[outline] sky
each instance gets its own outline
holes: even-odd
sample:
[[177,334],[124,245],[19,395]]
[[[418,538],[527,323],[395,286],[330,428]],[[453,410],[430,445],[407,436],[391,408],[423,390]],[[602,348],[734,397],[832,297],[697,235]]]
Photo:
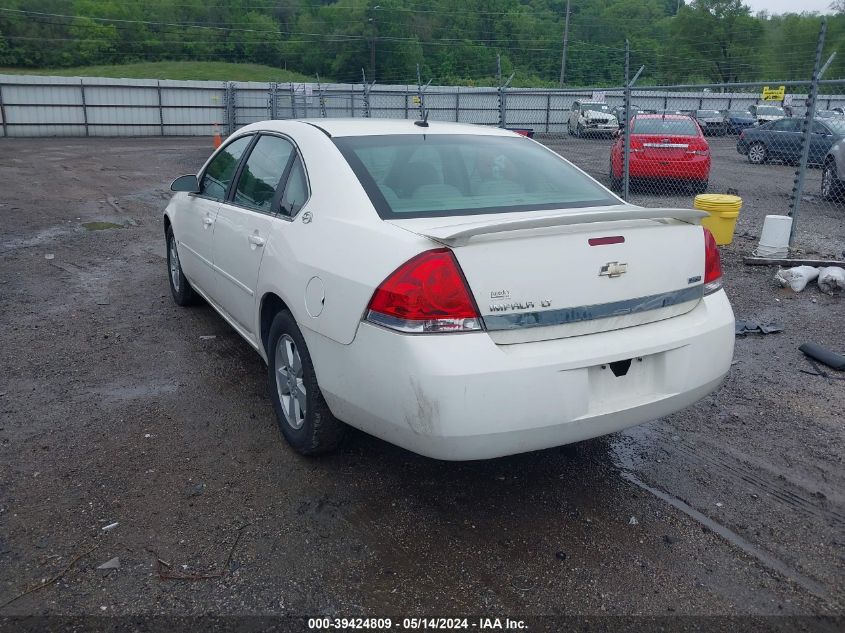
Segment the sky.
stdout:
[[753,13],[765,10],[772,14],[777,14],[789,12],[795,13],[805,11],[809,12],[828,13],[831,2],[830,0],[743,0],[743,4],[745,4],[751,8]]

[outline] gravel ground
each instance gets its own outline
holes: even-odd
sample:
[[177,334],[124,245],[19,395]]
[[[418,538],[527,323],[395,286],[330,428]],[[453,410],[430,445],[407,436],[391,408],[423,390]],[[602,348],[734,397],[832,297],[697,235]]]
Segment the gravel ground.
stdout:
[[[785,616],[842,615],[845,602],[845,470],[843,464],[845,382],[809,375],[797,345],[812,340],[845,352],[844,299],[821,294],[814,285],[799,295],[772,285],[773,269],[743,266],[765,214],[786,211],[792,167],[752,167],[736,154],[731,139],[714,140],[713,191],[736,187],[746,202],[734,244],[723,249],[726,288],[738,317],[778,322],[785,332],[737,339],[736,362],[723,388],[687,410],[616,435],[548,451],[476,463],[446,463],[422,458],[355,431],[339,453],[318,459],[301,458],[286,447],[275,426],[262,360],[207,306],[181,310],[169,298],[160,215],[172,177],[195,171],[210,151],[208,139],[0,139],[0,332],[0,615],[255,615],[524,616],[551,614],[778,616],[764,621],[769,628],[837,630],[830,620],[786,620]],[[840,254],[845,240],[845,209],[807,201],[796,241],[806,253]],[[609,142],[563,139],[548,142],[587,170],[605,177]],[[689,206],[689,196],[637,194],[639,203]],[[95,567],[118,556],[120,569],[105,572]],[[58,575],[58,581],[18,598],[19,594]],[[168,577],[203,574],[193,581]]]

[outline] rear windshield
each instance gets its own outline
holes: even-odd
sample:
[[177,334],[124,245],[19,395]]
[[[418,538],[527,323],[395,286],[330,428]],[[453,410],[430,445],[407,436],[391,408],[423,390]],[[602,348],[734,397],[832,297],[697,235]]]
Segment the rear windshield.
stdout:
[[697,110],[697,116],[702,117],[717,117],[721,116],[720,112],[716,110]]
[[413,134],[335,138],[334,142],[349,163],[382,218],[397,218],[464,215],[612,205],[620,203],[610,192],[555,154],[526,138],[468,135],[433,135]]
[[733,117],[742,118],[753,118],[753,115],[748,111],[732,111],[728,113],[728,114]]
[[758,115],[768,115],[766,116],[774,115],[783,116],[785,113],[783,109],[779,107],[771,106],[758,106],[756,111]]
[[686,118],[674,118],[670,119],[656,118],[636,118],[633,125],[632,132],[638,134],[666,134],[692,136],[698,136],[698,130],[692,119]]

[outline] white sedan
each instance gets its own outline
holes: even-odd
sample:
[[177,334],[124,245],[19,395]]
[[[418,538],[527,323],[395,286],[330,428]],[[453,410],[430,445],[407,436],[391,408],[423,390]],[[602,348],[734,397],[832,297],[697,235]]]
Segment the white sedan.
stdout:
[[712,236],[698,224],[704,213],[686,209],[646,209],[629,205],[560,156],[532,140],[502,129],[425,121],[320,119],[311,121],[266,121],[241,128],[194,174],[176,179],[164,216],[170,287],[179,306],[204,298],[267,361],[271,398],[282,434],[300,453],[313,454],[336,448],[347,424],[420,454],[448,460],[482,459],[556,446],[606,434],[683,409],[716,389],[730,368],[734,342],[734,316],[722,286],[719,253]]

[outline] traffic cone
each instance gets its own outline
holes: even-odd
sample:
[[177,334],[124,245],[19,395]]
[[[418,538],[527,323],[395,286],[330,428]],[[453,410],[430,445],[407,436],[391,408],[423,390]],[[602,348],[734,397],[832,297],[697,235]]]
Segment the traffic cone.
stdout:
[[213,145],[215,149],[220,147],[222,143],[221,137],[218,124],[215,123],[213,126]]

